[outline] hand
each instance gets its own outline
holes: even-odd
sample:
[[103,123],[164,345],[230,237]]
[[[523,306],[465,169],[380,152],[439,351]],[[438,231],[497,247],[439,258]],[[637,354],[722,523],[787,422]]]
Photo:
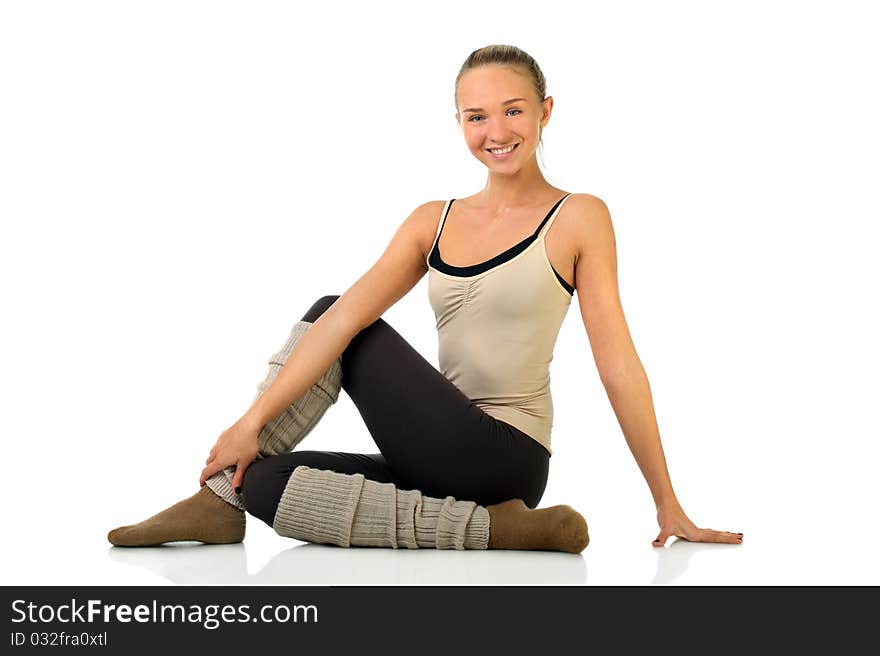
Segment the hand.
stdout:
[[236,465],[236,470],[233,477],[232,484],[233,490],[238,492],[242,484],[245,471],[258,455],[258,437],[260,429],[252,423],[241,419],[221,434],[210,453],[200,477],[200,486],[204,486],[207,479],[217,472],[222,470],[231,465]]
[[738,544],[742,542],[742,534],[698,528],[685,514],[680,505],[676,503],[658,506],[657,520],[661,529],[657,539],[651,545],[662,547],[669,536],[673,535],[692,542],[713,542]]

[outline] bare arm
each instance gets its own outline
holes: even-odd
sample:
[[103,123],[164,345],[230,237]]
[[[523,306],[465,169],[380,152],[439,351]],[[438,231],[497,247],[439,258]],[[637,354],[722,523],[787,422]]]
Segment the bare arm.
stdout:
[[427,270],[425,255],[433,238],[432,231],[439,216],[438,200],[420,205],[400,226],[382,256],[365,274],[319,317],[297,343],[287,361],[269,388],[265,390],[244,415],[220,436],[211,451],[200,476],[200,485],[205,485],[207,479],[228,466],[237,465],[231,486],[237,492],[242,484],[245,472],[258,454],[258,435],[264,425],[272,421],[286,408],[317,382],[359,332],[377,319],[392,305],[414,287]]
[[625,319],[619,294],[617,275],[616,243],[610,215],[605,203],[594,196],[579,194],[576,198],[578,210],[577,224],[578,254],[575,270],[576,286],[581,312],[599,374],[630,449],[649,487],[657,507],[657,516],[660,532],[652,546],[663,546],[667,538],[674,535],[689,541],[736,543],[742,542],[741,534],[697,527],[686,515],[673,490],[661,442],[647,375],[637,354]]
[[418,207],[398,228],[385,251],[375,264],[362,276],[329,308],[320,316],[302,337],[270,387],[259,397],[245,414],[241,421],[258,429],[270,422],[321,378],[359,332],[379,318],[384,312],[413,288],[427,271],[425,260],[425,243],[436,208],[436,202],[429,202]]
[[650,489],[656,505],[677,503],[668,472],[657,423],[648,379],[633,343],[623,311],[618,289],[616,243],[610,215],[607,206],[600,198],[580,194],[577,200],[580,213],[578,225],[580,244],[575,273],[578,301],[598,371],[628,445]]
[[282,367],[274,381],[252,405],[240,420],[259,430],[279,416],[281,412],[299,398],[318,381],[345,349],[356,334],[338,311],[330,313],[339,303],[341,297],[331,307],[320,316],[298,341],[286,363]]

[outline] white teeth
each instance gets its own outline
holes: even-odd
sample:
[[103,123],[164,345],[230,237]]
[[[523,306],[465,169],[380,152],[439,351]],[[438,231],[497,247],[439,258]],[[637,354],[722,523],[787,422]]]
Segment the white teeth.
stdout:
[[508,147],[500,149],[489,149],[491,153],[498,154],[503,154],[509,152],[513,150],[516,144],[515,144]]

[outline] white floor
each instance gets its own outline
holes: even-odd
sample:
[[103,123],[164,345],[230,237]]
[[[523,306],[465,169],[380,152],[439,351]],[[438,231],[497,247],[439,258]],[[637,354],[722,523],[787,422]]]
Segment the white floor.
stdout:
[[798,535],[789,524],[774,527],[749,519],[749,536],[743,545],[698,544],[672,538],[665,548],[653,548],[642,531],[593,532],[592,542],[581,555],[546,552],[401,550],[338,547],[303,543],[276,535],[270,528],[250,516],[245,542],[233,545],[205,545],[191,541],[152,548],[120,548],[106,543],[107,518],[98,514],[54,517],[46,513],[37,521],[9,525],[27,528],[5,533],[2,584],[131,585],[210,584],[320,585],[508,585],[633,585],[666,584],[678,585],[879,584],[875,535],[862,541],[829,535]]
[[194,584],[358,585],[463,584],[492,585],[514,584],[579,585],[588,584],[709,583],[734,584],[743,582],[758,547],[690,544],[679,541],[663,549],[644,546],[627,548],[620,540],[600,540],[580,555],[547,552],[400,550],[361,548],[347,549],[303,543],[278,536],[267,527],[253,519],[244,542],[236,545],[206,545],[190,542],[138,549],[102,546],[98,539],[61,546],[54,542],[21,545],[19,553],[27,553],[33,569],[16,568],[14,559],[5,561],[4,584],[50,583],[75,585]]

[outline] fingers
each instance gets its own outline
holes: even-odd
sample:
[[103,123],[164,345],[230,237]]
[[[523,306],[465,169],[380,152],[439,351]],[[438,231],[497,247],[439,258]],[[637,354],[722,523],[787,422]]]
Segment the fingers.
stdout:
[[691,538],[685,538],[692,541],[705,542],[721,543],[738,544],[742,544],[742,537],[740,534],[724,531],[720,531],[709,529],[698,529],[697,534]]
[[224,467],[217,465],[216,460],[215,463],[211,465],[205,467],[202,472],[200,478],[200,485],[203,485],[206,481],[209,478]]
[[251,461],[242,460],[236,463],[236,470],[232,482],[232,487],[236,494],[240,494],[245,472],[251,463]]
[[[697,529],[696,532],[678,536],[688,541],[695,542],[706,542],[736,544],[742,544],[743,540],[743,534],[724,531],[720,531],[709,529]],[[652,546],[659,547],[664,546],[667,539],[673,534],[661,531],[660,535],[652,542]]]
[[209,470],[215,462],[218,454],[217,445],[215,445],[211,450],[208,457],[205,462],[206,466],[200,478],[200,485],[203,485],[205,480],[214,474],[212,472],[206,475],[205,472]]
[[701,529],[706,537],[705,541],[737,544],[742,543],[742,535],[736,533],[724,531],[718,531],[710,529]]

